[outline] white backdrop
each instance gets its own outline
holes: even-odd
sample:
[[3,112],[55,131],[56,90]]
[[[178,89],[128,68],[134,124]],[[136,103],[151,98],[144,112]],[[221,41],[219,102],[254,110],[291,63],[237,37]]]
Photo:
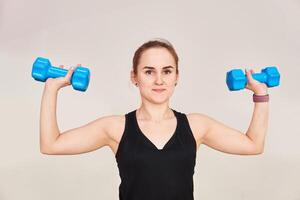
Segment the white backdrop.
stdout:
[[241,156],[222,153],[203,145],[198,151],[194,178],[195,200],[205,199],[210,200],[263,200],[267,199],[280,200],[300,200],[300,152],[299,147],[300,97],[299,90],[300,60],[300,2],[296,0],[263,0],[241,1],[235,0],[167,1],[76,1],[0,0],[0,33],[1,99],[0,110],[1,114],[0,165],[0,200],[48,200],[118,199],[119,174],[113,152],[107,146],[90,153],[68,156],[51,156],[41,154],[39,150],[39,119],[40,105],[44,83],[35,81],[31,76],[32,63],[37,56],[48,57],[54,66],[63,64],[68,67],[79,63],[91,69],[91,79],[89,87],[86,92],[78,92],[70,87],[64,88],[59,92],[57,108],[57,118],[61,132],[84,124],[101,116],[115,114],[124,114],[138,107],[140,102],[138,89],[130,81],[130,73],[133,54],[137,47],[151,38],[160,37],[168,39],[175,47],[179,56],[180,79],[171,100],[171,107],[184,113],[197,112],[204,113],[232,127],[245,132],[249,126],[254,106],[251,91],[247,90],[230,93],[225,83],[226,72],[233,68],[251,68],[258,72],[264,67],[276,65],[281,73],[281,86],[269,89],[270,99],[270,118],[264,154],[254,156]]

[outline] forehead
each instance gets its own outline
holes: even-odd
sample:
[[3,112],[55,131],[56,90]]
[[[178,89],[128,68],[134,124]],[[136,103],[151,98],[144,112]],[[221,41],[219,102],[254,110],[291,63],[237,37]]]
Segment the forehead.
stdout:
[[171,66],[175,67],[176,63],[175,64],[175,60],[170,52],[165,48],[152,48],[145,50],[142,54],[140,58],[139,65],[139,67],[143,68],[145,66],[150,66],[156,68],[162,68],[162,67],[171,65]]

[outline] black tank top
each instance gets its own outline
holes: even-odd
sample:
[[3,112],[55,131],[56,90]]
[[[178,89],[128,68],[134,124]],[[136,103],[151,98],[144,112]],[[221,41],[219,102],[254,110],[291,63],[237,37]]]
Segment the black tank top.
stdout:
[[177,124],[175,132],[162,149],[158,149],[142,132],[138,125],[136,114],[136,110],[130,112],[125,115],[126,120],[125,124],[125,128],[122,136],[115,156],[117,163],[121,180],[119,187],[119,200],[193,200],[193,190],[194,192],[193,179],[194,169],[197,149],[195,140],[185,114],[172,109],[177,119]]

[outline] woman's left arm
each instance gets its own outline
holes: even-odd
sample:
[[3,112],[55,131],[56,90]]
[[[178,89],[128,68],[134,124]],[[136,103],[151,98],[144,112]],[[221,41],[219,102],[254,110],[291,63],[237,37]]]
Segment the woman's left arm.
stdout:
[[[250,125],[246,133],[246,134],[253,142],[256,147],[260,153],[262,153],[264,149],[264,143],[267,132],[269,117],[269,102],[255,102],[254,105],[254,109]],[[255,72],[251,69],[250,71],[246,70],[246,74],[248,81],[246,88],[254,92],[254,94],[259,95],[264,95],[268,94],[267,88],[266,84],[258,82],[259,81],[254,80],[251,74]]]
[[258,150],[258,152],[262,153],[264,149],[264,145],[265,137],[267,133],[268,124],[269,112],[269,103],[267,102],[261,102],[259,103],[255,103],[254,108],[254,109],[250,125],[246,133],[247,136],[251,139]]
[[[265,137],[267,132],[269,113],[269,102],[260,102],[258,103],[254,103],[254,109],[251,121],[248,129],[245,134],[235,129],[229,127],[207,116],[203,115],[198,115],[199,120],[203,121],[205,125],[205,129],[204,134],[201,139],[202,143],[215,149],[226,153],[244,155],[254,155],[263,153]],[[267,86],[263,83],[261,83],[253,79],[251,74],[255,72],[251,69],[249,72],[247,69],[246,74],[248,81],[246,88],[253,91],[257,95],[263,95],[267,94]]]

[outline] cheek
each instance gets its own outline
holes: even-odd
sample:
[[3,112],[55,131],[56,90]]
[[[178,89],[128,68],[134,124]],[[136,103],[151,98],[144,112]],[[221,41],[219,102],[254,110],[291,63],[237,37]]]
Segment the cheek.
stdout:
[[168,77],[166,80],[166,84],[171,87],[174,83],[175,85],[176,79],[177,78],[172,77]]
[[140,81],[140,86],[143,87],[148,87],[152,85],[153,85],[153,81],[146,79],[148,80],[144,79]]
[[141,76],[140,80],[140,84],[145,86],[150,85],[153,83],[154,79],[153,77],[149,76]]

